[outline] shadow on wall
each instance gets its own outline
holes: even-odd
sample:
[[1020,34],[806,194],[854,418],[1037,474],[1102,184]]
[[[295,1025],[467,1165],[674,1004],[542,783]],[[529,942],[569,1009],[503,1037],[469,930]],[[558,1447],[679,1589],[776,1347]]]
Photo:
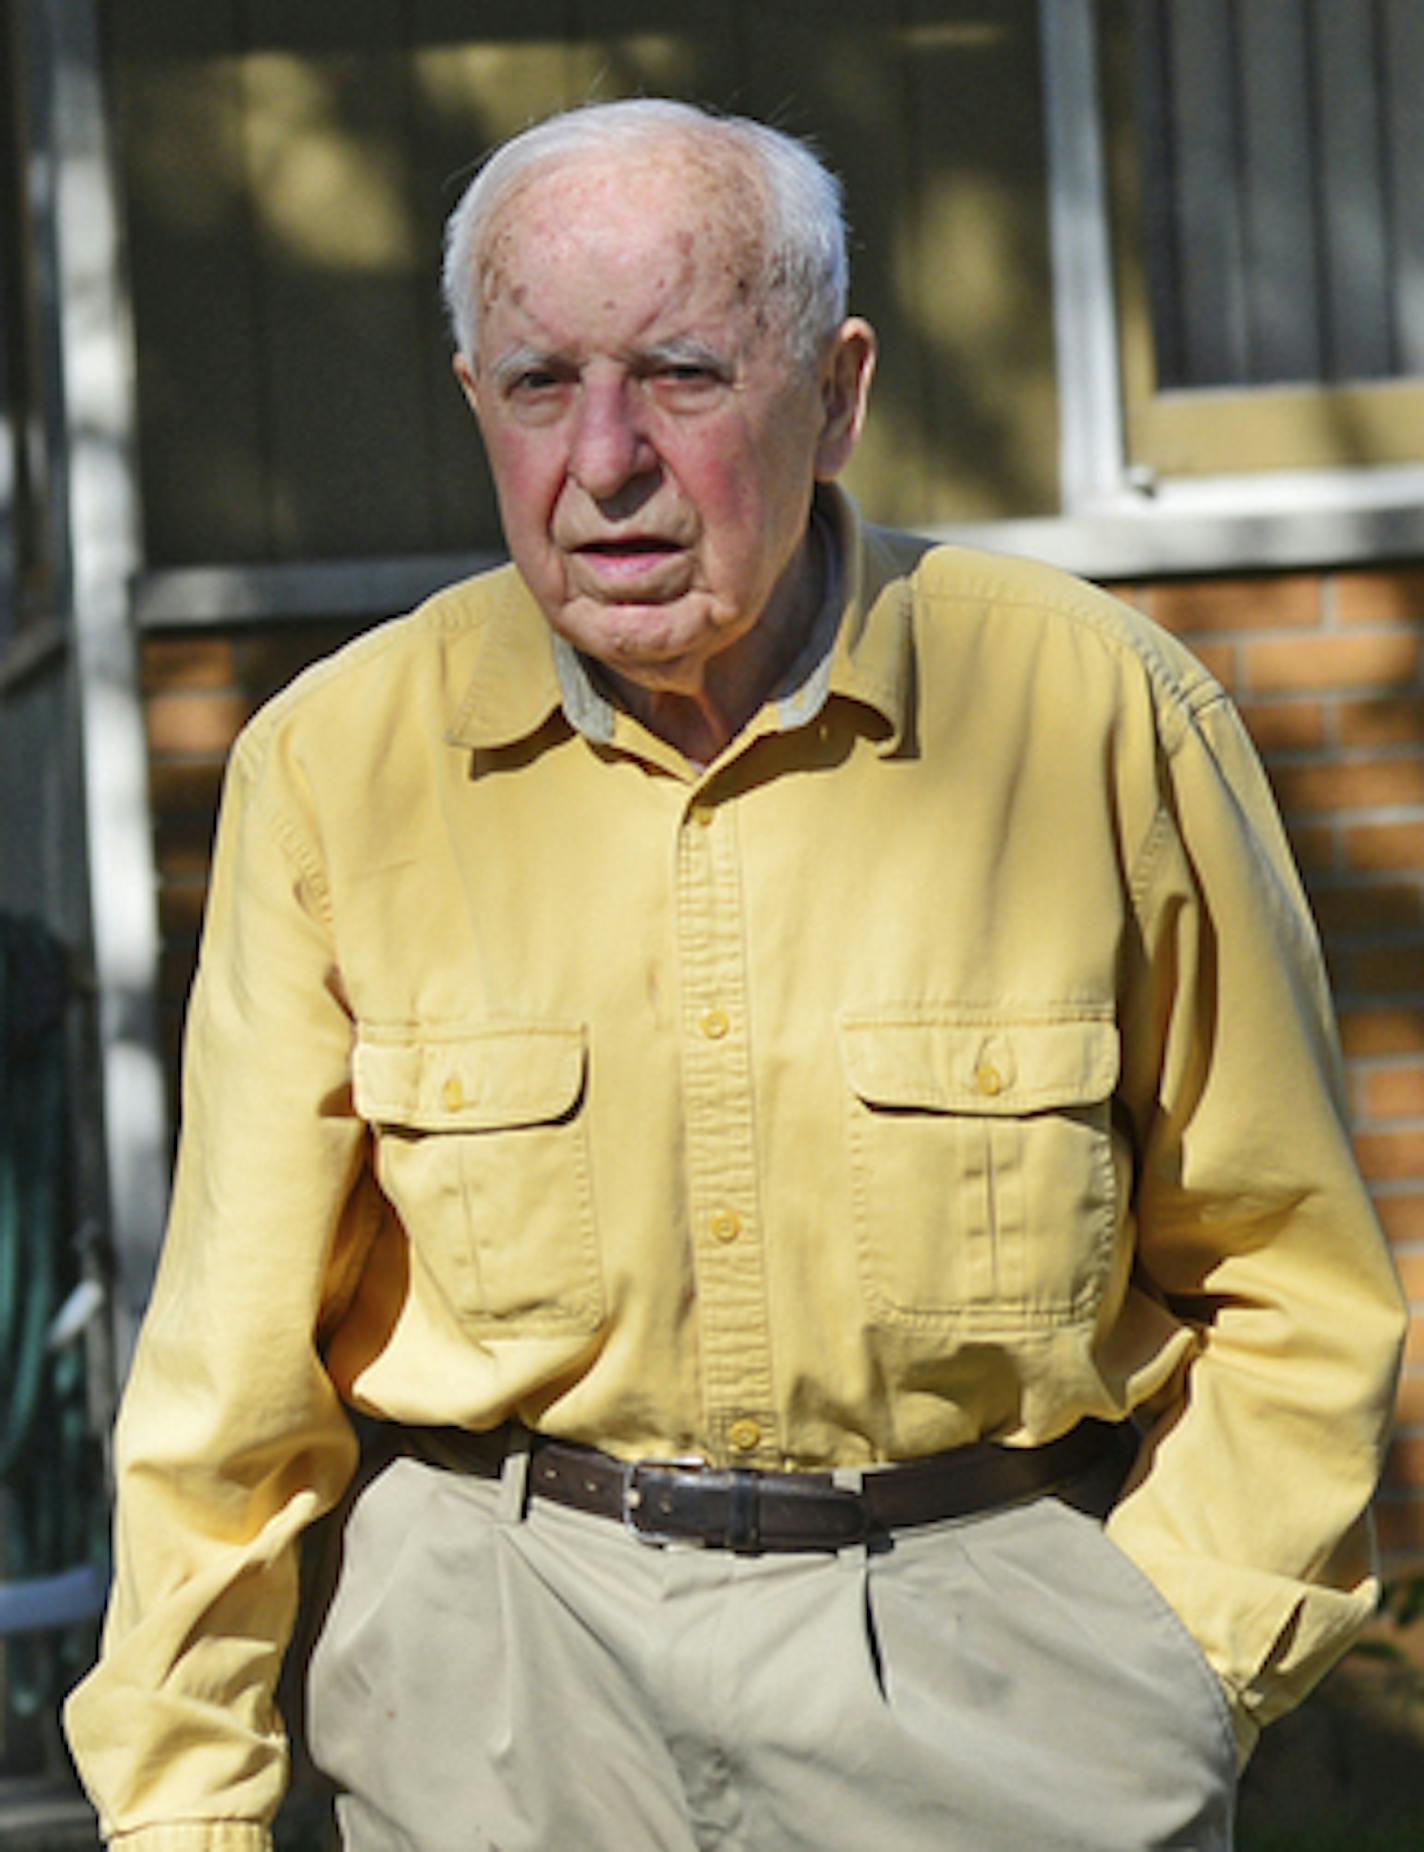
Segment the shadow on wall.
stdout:
[[1417,1619],[1407,1629],[1382,1624],[1342,1662],[1300,1710],[1271,1726],[1264,1734],[1241,1785],[1238,1852],[1413,1852],[1424,1843],[1424,1624]]
[[499,545],[496,516],[473,429],[452,382],[435,286],[442,223],[472,165],[490,145],[552,109],[587,99],[656,91],[757,115],[812,138],[846,180],[855,246],[855,302],[880,328],[884,350],[874,414],[852,483],[875,517],[915,524],[1050,509],[1056,502],[1055,412],[1034,0],[978,5],[879,0],[805,7],[788,0],[736,0],[712,10],[641,0],[595,5],[390,3],[332,10],[218,0],[196,11],[171,0],[121,0],[113,32],[139,353],[144,492],[151,564],[442,551]]

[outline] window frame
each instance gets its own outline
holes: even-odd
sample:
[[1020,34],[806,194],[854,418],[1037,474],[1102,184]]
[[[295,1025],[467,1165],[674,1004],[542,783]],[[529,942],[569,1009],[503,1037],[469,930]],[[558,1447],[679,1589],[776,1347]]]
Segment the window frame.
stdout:
[[1112,230],[1112,199],[1100,68],[1100,0],[1039,0],[1059,408],[1060,515],[942,530],[946,536],[1032,552],[1098,577],[1131,577],[1173,572],[1310,567],[1424,556],[1424,463],[1406,462],[1168,475],[1136,462],[1128,445],[1128,367],[1138,363],[1127,348]]

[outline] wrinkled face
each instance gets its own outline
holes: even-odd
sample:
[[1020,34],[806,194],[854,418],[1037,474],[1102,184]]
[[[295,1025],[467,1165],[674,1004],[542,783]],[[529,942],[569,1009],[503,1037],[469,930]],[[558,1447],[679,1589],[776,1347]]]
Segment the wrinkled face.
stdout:
[[480,252],[480,350],[472,368],[456,361],[489,455],[511,554],[552,626],[582,650],[636,682],[659,687],[695,679],[709,659],[741,641],[802,570],[812,483],[839,470],[858,431],[862,383],[854,381],[847,415],[841,335],[819,367],[795,363],[763,281],[758,195],[748,175],[677,142],[626,155],[537,169],[496,212]]

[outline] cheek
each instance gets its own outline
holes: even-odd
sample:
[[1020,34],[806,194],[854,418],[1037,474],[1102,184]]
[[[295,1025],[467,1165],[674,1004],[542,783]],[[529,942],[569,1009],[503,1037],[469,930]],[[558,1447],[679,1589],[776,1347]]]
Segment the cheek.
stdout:
[[513,542],[516,534],[526,538],[546,532],[561,476],[549,445],[521,433],[498,431],[485,434],[485,446],[508,538]]
[[699,502],[705,533],[724,566],[748,581],[779,571],[787,554],[795,547],[803,530],[812,484],[803,449],[766,443],[737,450],[722,449],[707,459],[699,478]]
[[774,484],[757,452],[749,447],[710,443],[684,459],[683,485],[695,501],[705,537],[715,545],[744,547],[765,529],[770,499],[775,494]]

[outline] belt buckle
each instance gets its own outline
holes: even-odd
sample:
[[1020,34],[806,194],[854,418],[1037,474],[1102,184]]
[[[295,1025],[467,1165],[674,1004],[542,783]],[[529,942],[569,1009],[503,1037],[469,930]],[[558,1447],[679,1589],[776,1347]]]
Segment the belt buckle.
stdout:
[[708,1462],[700,1454],[663,1457],[651,1457],[625,1463],[624,1481],[620,1514],[623,1527],[643,1545],[661,1548],[675,1543],[697,1548],[707,1548],[706,1539],[694,1533],[658,1530],[655,1518],[650,1512],[645,1476],[657,1472],[679,1472],[694,1474],[707,1470]]

